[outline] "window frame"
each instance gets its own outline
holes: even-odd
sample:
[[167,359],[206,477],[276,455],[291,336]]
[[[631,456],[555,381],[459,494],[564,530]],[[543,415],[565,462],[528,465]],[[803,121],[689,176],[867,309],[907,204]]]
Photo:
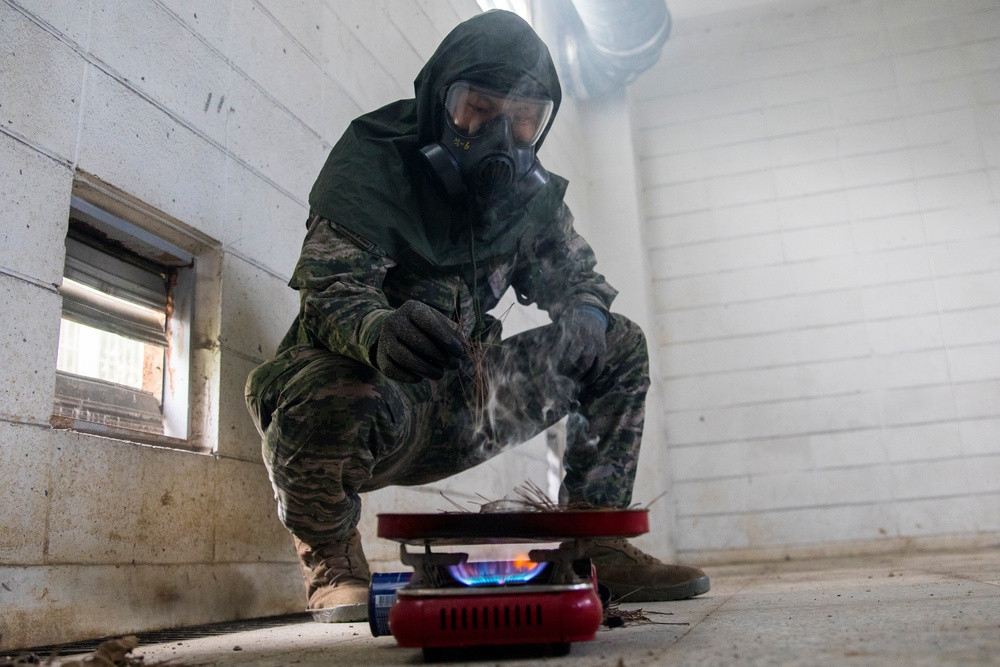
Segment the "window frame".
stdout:
[[[217,449],[217,430],[219,371],[218,338],[222,252],[218,242],[90,174],[78,172],[74,181],[67,218],[84,216],[88,225],[98,221],[97,227],[117,240],[131,239],[140,256],[169,257],[176,271],[168,296],[166,326],[167,347],[164,359],[162,409],[164,434],[158,434],[81,419],[56,413],[59,397],[54,400],[51,426],[114,439],[207,453]],[[56,370],[56,377],[63,390],[67,387],[66,376],[79,377]]]

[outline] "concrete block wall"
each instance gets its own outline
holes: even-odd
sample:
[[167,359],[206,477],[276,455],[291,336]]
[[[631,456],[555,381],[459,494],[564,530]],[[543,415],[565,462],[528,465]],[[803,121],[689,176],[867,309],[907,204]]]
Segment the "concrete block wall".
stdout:
[[738,10],[678,21],[659,63],[633,87],[635,136],[641,173],[666,414],[678,555],[703,562],[990,542],[1000,537],[1000,188],[1000,10],[994,0],[780,0]]
[[[238,0],[205,3],[182,0],[0,0],[0,342],[0,628],[0,650],[150,629],[297,611],[303,607],[301,582],[288,534],[276,519],[270,486],[259,457],[259,439],[246,413],[241,392],[248,372],[272,353],[297,308],[296,294],[286,287],[304,233],[309,189],[331,146],[354,116],[412,93],[412,78],[449,29],[480,10],[474,0],[399,2]],[[210,243],[221,257],[211,316],[218,335],[199,343],[213,370],[205,440],[214,447],[211,455],[157,448],[49,428],[61,303],[56,287],[61,280],[71,187],[83,171],[162,212]],[[365,505],[366,546],[376,568],[391,568],[396,546],[373,539],[375,511],[451,508],[440,492],[461,502],[483,496],[500,497],[528,478],[545,482],[545,441],[540,441],[436,488],[375,493]],[[580,172],[571,102],[545,147],[546,165],[573,178]],[[541,320],[531,312],[509,316],[511,331]],[[578,189],[569,196],[578,214],[587,204]]]

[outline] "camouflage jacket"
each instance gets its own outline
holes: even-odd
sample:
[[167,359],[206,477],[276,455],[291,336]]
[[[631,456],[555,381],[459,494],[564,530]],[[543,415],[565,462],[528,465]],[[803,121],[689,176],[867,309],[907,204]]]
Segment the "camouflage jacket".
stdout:
[[370,241],[316,214],[310,220],[303,248],[289,285],[300,292],[300,311],[278,349],[278,354],[295,345],[324,348],[374,366],[369,354],[379,335],[385,318],[406,300],[415,299],[433,306],[455,321],[468,339],[480,338],[489,322],[497,322],[484,313],[495,307],[508,288],[513,285],[519,303],[536,305],[554,320],[564,311],[580,305],[592,305],[607,313],[617,293],[594,268],[597,261],[588,243],[573,230],[573,216],[563,203],[548,229],[511,255],[492,258],[476,263],[444,268],[430,266],[420,268],[396,262]]

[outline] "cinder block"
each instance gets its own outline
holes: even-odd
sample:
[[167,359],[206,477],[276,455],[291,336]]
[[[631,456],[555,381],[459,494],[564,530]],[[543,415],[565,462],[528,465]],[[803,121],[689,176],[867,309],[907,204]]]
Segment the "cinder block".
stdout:
[[854,251],[850,224],[839,223],[837,224],[807,229],[801,229],[783,232],[781,236],[785,259],[789,261],[797,261],[849,255]]
[[0,524],[0,563],[8,565],[38,565],[44,561],[47,536],[45,531],[50,481],[50,461],[52,454],[52,432],[46,427],[15,424],[0,421],[0,472],[0,512],[5,518]]
[[895,88],[890,87],[858,93],[844,95],[832,100],[832,117],[838,122],[844,124],[868,123],[899,118],[904,114],[900,104],[898,94]]
[[921,245],[926,241],[922,216],[914,214],[909,214],[884,218],[877,218],[858,221],[850,225],[855,250],[860,253],[878,252]]
[[994,532],[1000,529],[1000,494],[988,494],[979,496],[973,497],[973,515],[975,518],[977,530],[981,532]]
[[[959,423],[964,451],[969,455],[982,454],[997,454],[1000,441],[1000,418],[966,420]],[[993,381],[973,384],[984,389],[979,396],[970,397],[961,390],[970,385],[961,385],[955,390],[957,409],[961,415],[978,416],[974,408],[977,403],[985,408],[983,413],[989,415],[994,414],[995,404],[995,393],[1000,386],[1000,382]]]
[[[73,161],[75,148],[84,70],[84,60],[69,47],[17,11],[10,9],[0,14],[0,41],[5,45],[0,52],[0,89],[5,90],[1,116],[4,129],[13,131],[67,164]],[[53,10],[64,9],[72,15],[75,10],[84,11],[66,0],[58,8],[49,3],[28,3],[27,9],[41,12],[48,18],[62,22]]]
[[744,438],[799,436],[818,431],[836,431],[877,426],[880,422],[879,407],[871,395],[856,395],[807,399],[741,406],[676,414],[671,419],[671,442],[675,444],[692,444],[726,442]]
[[[914,120],[913,116],[920,114],[931,114],[951,109],[973,107],[975,102],[968,77],[963,76],[948,79],[914,83],[899,86],[899,94],[903,105],[911,115],[906,121]],[[920,135],[912,135],[916,138]]]
[[947,352],[953,382],[970,382],[995,379],[1000,378],[1000,345],[993,344],[948,349]]
[[897,282],[918,281],[930,279],[932,275],[930,255],[926,247],[914,247],[856,256],[857,274],[862,286],[871,286]]
[[681,484],[688,481],[687,495],[692,496],[701,480],[728,477],[740,477],[746,475],[752,460],[749,454],[751,443],[743,442],[732,442],[685,446],[671,446],[669,450],[670,472],[676,489]]
[[0,134],[0,153],[5,157],[0,162],[0,218],[4,221],[0,236],[1,241],[0,264],[7,269],[41,282],[56,285],[62,282],[65,247],[65,236],[68,223],[72,173],[69,169],[6,135]]
[[230,204],[225,211],[225,231],[222,240],[229,250],[268,269],[276,276],[286,280],[291,276],[298,258],[306,231],[309,209],[298,199],[291,198],[263,179],[256,173],[230,159],[227,171],[227,191],[238,195],[230,198]]
[[846,156],[867,154],[906,148],[909,144],[905,122],[902,118],[857,125],[845,125],[839,126],[834,130],[840,154]]
[[937,312],[937,302],[934,289],[935,285],[931,280],[868,287],[861,291],[865,316],[871,320],[875,320],[929,314]]
[[219,429],[217,453],[221,456],[256,463],[261,462],[261,438],[251,418],[245,402],[244,391],[247,379],[250,373],[260,362],[256,360],[249,360],[238,354],[223,349],[220,366]]
[[[241,618],[254,618],[302,611],[304,599],[299,566],[291,563],[146,565],[140,564],[88,565],[75,563],[42,567],[1,567],[0,577],[10,590],[5,592],[5,599],[14,601],[5,611],[1,650],[67,642],[111,635],[118,636],[167,628],[192,626]],[[56,624],[45,619],[66,619]]]
[[901,10],[905,7],[905,3],[894,3],[893,7],[888,10],[887,17],[888,28],[885,32],[887,45],[891,47],[893,54],[900,55],[908,55],[934,49],[940,49],[958,46],[959,42],[958,33],[954,30],[941,30],[940,16],[925,16],[903,22],[899,21]]
[[766,110],[764,116],[770,136],[779,136],[788,134],[812,132],[826,129],[834,126],[834,109],[829,99],[824,98],[778,107],[773,107]]
[[936,349],[942,348],[944,344],[940,321],[936,315],[930,315],[878,321],[871,321],[866,325],[872,351],[876,354],[886,355],[901,352]]
[[[272,103],[277,103],[295,118],[282,121],[288,123],[300,122],[318,134],[322,126],[322,94],[323,76],[319,48],[322,38],[318,27],[322,2],[312,2],[304,7],[300,1],[293,7],[287,3],[269,2],[266,13],[250,0],[237,0],[234,5],[233,37],[228,51],[234,64],[252,81],[266,92]],[[270,10],[286,5],[283,15],[286,21],[295,16],[297,33],[316,34],[310,46],[317,51],[307,51],[305,45],[288,34]],[[249,100],[244,99],[238,111],[246,114]],[[267,127],[269,134],[277,129],[270,125],[256,128],[259,137],[261,127]],[[310,24],[312,32],[301,26]]]
[[708,181],[703,180],[678,184],[647,188],[644,192],[644,202],[647,212],[652,215],[668,215],[709,209],[712,203]]
[[783,198],[776,203],[777,213],[777,219],[783,229],[791,229],[822,226],[822,225],[850,220],[846,192],[837,190],[832,192],[813,194],[801,197]]
[[668,155],[698,150],[709,143],[703,136],[702,121],[693,121],[684,123],[661,126],[645,126],[637,123],[634,128],[634,132],[637,156],[648,157],[660,155]]
[[252,463],[220,457],[215,463],[214,492],[210,494],[214,510],[214,530],[213,558],[217,563],[297,562],[291,536],[277,517],[277,506],[267,474],[262,462]]
[[871,391],[878,387],[871,364],[866,358],[780,367],[771,369],[751,370],[715,375],[672,378],[666,382],[668,412],[714,408],[723,408],[727,405],[821,397]]
[[695,154],[684,160],[692,158],[697,159],[700,154],[700,160],[705,166],[706,176],[723,176],[765,170],[771,166],[771,160],[768,142],[762,140],[730,146],[711,148]]
[[951,387],[947,385],[938,386],[909,388],[887,390],[883,396],[883,406],[884,424],[889,425],[903,425],[947,421],[955,418],[955,407]]
[[148,102],[125,86],[92,67],[88,75],[79,150],[78,168],[96,175],[104,181],[214,238],[220,238],[225,204],[225,157],[221,150],[177,123],[160,108]]
[[86,44],[88,21],[91,5],[90,0],[19,0],[18,4],[40,20],[46,22],[56,31],[67,39],[82,47]]
[[990,174],[983,171],[970,173],[921,178],[920,182],[919,197],[922,207],[927,209],[954,208],[978,204],[985,204],[992,201],[992,186]]
[[837,159],[839,152],[839,144],[836,130],[831,128],[804,133],[771,137],[768,142],[768,148],[771,164],[777,167]]
[[855,219],[881,218],[916,212],[921,209],[915,183],[911,181],[866,187],[856,187],[848,190],[849,207]]
[[768,106],[783,106],[825,99],[829,96],[829,91],[823,70],[814,69],[760,80],[759,84],[762,98]]
[[130,84],[150,97],[160,106],[221,145],[225,142],[227,122],[230,114],[229,105],[225,104],[232,71],[231,66],[171,14],[158,7],[146,7],[133,3],[123,3],[116,0],[96,0],[93,4],[88,46],[90,52]]
[[911,462],[928,461],[936,459],[950,459],[963,456],[963,439],[959,423],[949,422],[947,423],[929,423],[916,426],[907,426],[886,428],[883,434],[883,441],[886,454],[891,462]]
[[61,307],[61,299],[57,293],[0,273],[0,312],[4,313],[4,323],[0,330],[0,385],[5,389],[0,394],[0,419],[18,423],[47,425],[52,412]]
[[712,225],[715,231],[715,238],[724,238],[778,231],[782,227],[775,201],[764,201],[741,204],[737,206],[713,209],[711,213]]
[[766,79],[778,77],[799,72],[819,70],[823,67],[823,58],[822,49],[815,40],[801,41],[801,32],[794,38],[797,43],[775,48],[765,48],[750,55],[753,71],[755,78]]
[[[864,63],[869,67],[877,66],[877,62],[885,59],[892,53],[882,31],[878,29],[878,22],[867,24],[861,27],[860,31],[830,37],[823,40],[820,44],[827,73],[831,72],[837,65],[852,63]],[[824,26],[828,25],[828,21],[822,21]]]
[[840,164],[843,170],[843,184],[849,188],[864,187],[912,180],[914,176],[914,166],[912,162],[910,149],[841,158]]
[[818,33],[829,38],[834,38],[873,31],[874,26],[876,34],[881,34],[882,19],[880,2],[867,1],[865,2],[853,2],[848,4],[830,3],[824,7],[823,20],[819,24]]
[[958,241],[931,247],[930,252],[930,258],[936,275],[949,276],[977,272],[991,271],[1000,266],[1000,238],[995,237],[986,239],[976,239],[965,241]]
[[[260,4],[274,19],[281,28],[291,34],[292,38],[299,44],[312,60],[320,63],[322,56],[322,38],[319,18],[323,0],[297,0],[291,3],[280,0],[265,0]],[[249,6],[242,3],[236,3],[237,10],[244,14]]]
[[356,100],[346,93],[339,83],[327,73],[324,73],[322,91],[323,125],[321,129],[322,137],[326,145],[333,146],[337,142],[352,120],[367,111],[361,107]]
[[885,452],[882,442],[883,431],[880,424],[875,424],[871,428],[829,433],[817,433],[804,436],[811,453],[811,457],[818,469],[841,467],[847,462],[853,465],[871,467],[886,464]]
[[963,41],[970,42],[990,40],[1000,37],[1000,10],[988,4],[979,11],[969,11],[962,15],[953,18],[958,34],[963,36]]
[[[236,75],[232,81],[230,104],[235,110],[228,126],[227,148],[255,171],[268,179],[304,205],[310,190],[331,147],[319,137],[319,129],[307,128],[290,115],[288,110],[244,77]],[[321,97],[317,89],[316,94],[317,105]]]
[[921,216],[927,241],[933,243],[970,239],[984,239],[996,236],[1000,227],[998,223],[1000,211],[994,204],[980,204],[923,212]]
[[160,4],[166,8],[175,18],[204,39],[215,49],[221,53],[228,55],[230,40],[230,27],[232,20],[232,3],[204,3],[197,0],[163,0]]
[[885,23],[890,29],[899,28],[912,30],[914,26],[918,26],[931,21],[946,16],[951,12],[948,8],[930,0],[908,0],[904,2],[897,2],[891,3],[882,10]]
[[739,114],[706,118],[701,121],[701,134],[705,146],[721,146],[748,141],[765,139],[770,136],[767,112],[760,110],[755,110]]
[[287,286],[285,281],[263,271],[228,252],[224,259],[222,286],[222,298],[221,341],[223,348],[244,355],[249,359],[263,360],[269,358],[288,329],[299,307],[298,293]]
[[994,305],[1000,303],[1000,273],[999,272],[976,273],[968,275],[939,278],[935,283],[943,311]]
[[776,235],[763,235],[726,240],[654,251],[651,258],[655,277],[671,277],[715,272],[725,268],[743,268],[780,263],[782,258],[780,237]]
[[400,83],[395,81],[379,60],[373,56],[351,31],[341,18],[328,5],[323,6],[320,25],[323,38],[323,70],[334,78],[360,107],[367,111],[380,107],[402,97],[412,95],[412,83],[405,92]]
[[966,495],[950,497],[935,497],[931,499],[918,499],[895,503],[896,512],[899,518],[899,535],[904,536],[917,536],[921,535],[974,533],[978,528],[977,522],[979,506],[977,498]]
[[778,474],[767,474],[753,478],[747,489],[749,510],[757,512],[784,510],[797,510],[807,507],[827,507],[858,503],[881,503],[891,500],[887,467],[854,467],[831,470],[786,472]]
[[645,187],[676,184],[706,178],[709,174],[706,162],[706,157],[702,151],[688,153],[656,156],[643,160],[641,170]]
[[961,56],[961,52],[953,48],[944,48],[924,51],[895,56],[893,61],[897,82],[903,85],[911,83],[956,77],[963,73],[964,67]]
[[773,175],[764,171],[758,171],[742,174],[716,177],[709,179],[709,196],[713,207],[730,206],[771,201],[775,195],[775,180]]
[[357,40],[382,66],[398,86],[399,91],[412,91],[412,82],[423,63],[406,38],[390,20],[387,15],[388,3],[337,3],[329,6],[344,26],[351,31]]
[[891,489],[894,497],[901,500],[923,500],[969,494],[969,485],[965,459],[961,458],[953,458],[926,462],[898,462],[891,467]]
[[415,51],[419,62],[423,63],[431,56],[438,46],[442,38],[443,31],[449,30],[450,24],[442,25],[435,25],[432,18],[427,13],[427,3],[391,3],[384,8],[388,19],[405,37]]
[[210,562],[212,526],[204,518],[212,513],[212,458],[182,451],[143,446],[121,441],[65,431],[54,435],[55,451],[52,462],[52,484],[47,563],[117,564],[127,562],[150,563],[183,563]]
[[930,350],[874,356],[872,361],[877,373],[880,386],[889,389],[901,389],[907,387],[949,383],[950,379],[947,355],[943,349]]
[[941,318],[941,324],[946,344],[950,346],[958,346],[996,343],[1000,342],[1000,307],[990,307],[980,309],[942,313]]

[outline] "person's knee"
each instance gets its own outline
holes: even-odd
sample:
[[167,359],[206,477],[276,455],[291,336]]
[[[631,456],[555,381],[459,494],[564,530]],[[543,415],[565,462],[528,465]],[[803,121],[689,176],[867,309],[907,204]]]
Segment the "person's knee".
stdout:
[[[374,430],[384,430],[392,425],[394,410],[389,404],[400,400],[378,372],[364,364],[342,356],[327,354],[319,357],[304,366],[291,376],[278,393],[272,417],[273,429],[280,432],[281,438],[294,444],[297,449],[323,450],[332,453],[352,448],[367,448]],[[375,452],[360,454],[366,458]]]
[[648,374],[649,358],[646,337],[641,327],[635,322],[623,315],[613,312],[611,324],[608,331],[608,340],[609,356],[629,366],[638,368]]

